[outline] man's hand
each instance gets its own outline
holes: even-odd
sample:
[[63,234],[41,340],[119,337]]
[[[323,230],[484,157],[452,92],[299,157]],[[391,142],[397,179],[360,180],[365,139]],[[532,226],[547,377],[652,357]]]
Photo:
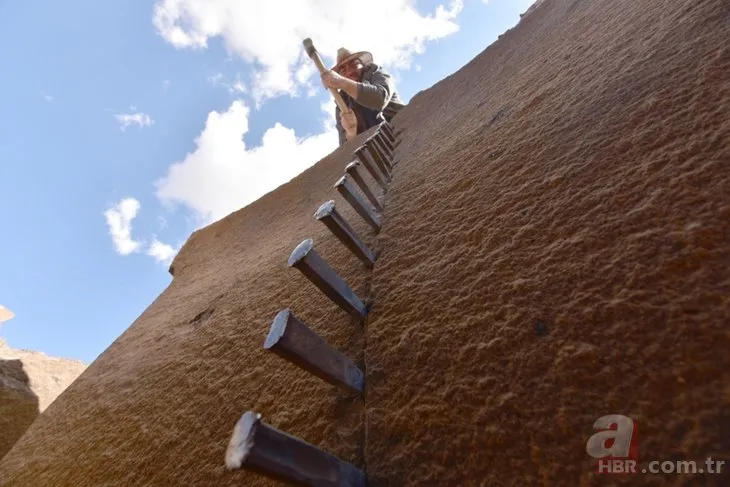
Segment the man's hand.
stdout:
[[348,79],[335,72],[335,71],[330,70],[325,72],[321,74],[322,82],[326,88],[331,88],[339,90],[344,89],[347,83]]
[[345,112],[341,112],[340,116],[340,120],[343,127],[345,131],[347,140],[351,140],[353,138],[357,135],[357,119],[354,111],[350,110]]

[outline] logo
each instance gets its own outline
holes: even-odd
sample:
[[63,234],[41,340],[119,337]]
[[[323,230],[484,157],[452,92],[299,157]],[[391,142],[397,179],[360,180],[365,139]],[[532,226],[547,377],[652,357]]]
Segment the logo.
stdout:
[[622,415],[613,414],[601,417],[594,423],[593,428],[596,432],[588,440],[586,444],[586,453],[597,460],[597,473],[602,474],[637,474],[638,448],[637,424],[630,418]]

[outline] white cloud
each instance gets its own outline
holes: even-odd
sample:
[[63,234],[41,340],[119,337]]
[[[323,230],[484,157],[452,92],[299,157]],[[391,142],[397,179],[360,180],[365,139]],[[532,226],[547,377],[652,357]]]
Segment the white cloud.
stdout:
[[143,250],[149,256],[153,257],[159,263],[169,263],[177,253],[179,249],[162,242],[155,237],[148,241],[148,239],[133,239],[132,234],[132,222],[138,215],[141,205],[137,199],[130,197],[123,199],[108,209],[104,213],[111,237],[116,251],[121,255],[129,255]]
[[55,99],[54,98],[53,96],[48,94],[44,94],[43,96],[46,101],[51,102]]
[[147,249],[146,254],[154,258],[158,262],[163,263],[167,263],[171,262],[173,258],[177,253],[179,249],[174,248],[171,246],[160,241],[155,238],[152,242]]
[[335,120],[336,112],[336,104],[333,99],[329,98],[328,101],[323,102],[320,107],[323,112],[327,115],[324,121],[325,131],[332,131],[336,130],[336,124]]
[[236,79],[238,80],[232,84],[234,85],[231,85],[230,89],[233,93],[237,93],[242,94],[247,92],[247,90],[245,86],[240,80],[241,79]]
[[311,61],[304,52],[301,40],[310,36],[326,62],[332,62],[338,47],[345,46],[352,50],[368,50],[372,52],[376,62],[392,67],[409,68],[413,55],[423,53],[426,42],[446,37],[456,32],[459,26],[453,21],[463,7],[463,0],[443,0],[446,4],[439,4],[430,15],[422,15],[416,9],[414,0],[301,0],[158,0],[154,8],[153,23],[159,35],[178,48],[205,49],[210,39],[220,37],[229,51],[254,65],[252,94],[257,103],[273,96],[296,93],[314,73]]
[[132,220],[136,217],[140,207],[139,201],[133,198],[125,198],[105,211],[105,217],[114,246],[117,252],[122,255],[127,255],[140,250],[141,243],[133,239],[131,234],[132,228]]
[[158,227],[161,231],[162,230],[168,227],[168,222],[166,218],[162,215],[159,215],[158,218]]
[[217,73],[207,77],[208,82],[212,84],[217,86],[221,86],[225,87],[230,94],[234,95],[238,95],[243,94],[248,92],[247,87],[241,82],[240,77],[237,76],[236,81],[229,83],[223,73]]
[[215,85],[216,84],[220,83],[224,76],[223,73],[217,73],[213,75],[209,75],[207,78],[208,82]]
[[163,80],[161,84],[163,93],[167,93],[167,92],[169,89],[171,83],[170,80]]
[[[120,127],[122,131],[126,130],[129,125],[137,124],[140,128],[152,125],[154,122],[151,117],[147,114],[140,112],[134,113],[116,114],[115,117],[120,124]],[[137,107],[130,107],[131,110],[135,110]]]
[[[210,112],[204,129],[195,141],[196,149],[182,160],[171,165],[165,176],[156,182],[158,199],[167,204],[181,204],[194,211],[199,224],[205,224],[218,219],[252,202],[293,178],[338,147],[337,133],[334,128],[334,123],[329,113],[322,133],[305,138],[297,137],[294,130],[277,123],[265,132],[260,146],[248,148],[241,138],[248,132],[249,107],[238,99],[224,112]],[[323,108],[333,113],[334,103],[324,103]]]

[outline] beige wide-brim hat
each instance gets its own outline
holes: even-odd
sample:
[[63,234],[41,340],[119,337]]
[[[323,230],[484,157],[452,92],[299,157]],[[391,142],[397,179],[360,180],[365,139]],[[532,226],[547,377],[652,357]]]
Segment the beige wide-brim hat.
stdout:
[[355,59],[360,59],[363,65],[367,65],[373,63],[373,58],[371,53],[367,51],[359,51],[354,53],[343,47],[338,49],[337,54],[337,63],[330,70],[336,71],[342,66]]

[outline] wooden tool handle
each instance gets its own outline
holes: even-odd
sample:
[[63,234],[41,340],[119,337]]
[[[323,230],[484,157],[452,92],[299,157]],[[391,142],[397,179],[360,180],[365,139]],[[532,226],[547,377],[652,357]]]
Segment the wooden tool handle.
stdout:
[[[306,38],[303,42],[306,52],[313,61],[321,74],[329,71],[324,65],[317,51],[312,42],[311,38]],[[350,111],[350,108],[347,106],[337,90],[333,88],[328,88],[334,98],[337,105],[343,113]]]

